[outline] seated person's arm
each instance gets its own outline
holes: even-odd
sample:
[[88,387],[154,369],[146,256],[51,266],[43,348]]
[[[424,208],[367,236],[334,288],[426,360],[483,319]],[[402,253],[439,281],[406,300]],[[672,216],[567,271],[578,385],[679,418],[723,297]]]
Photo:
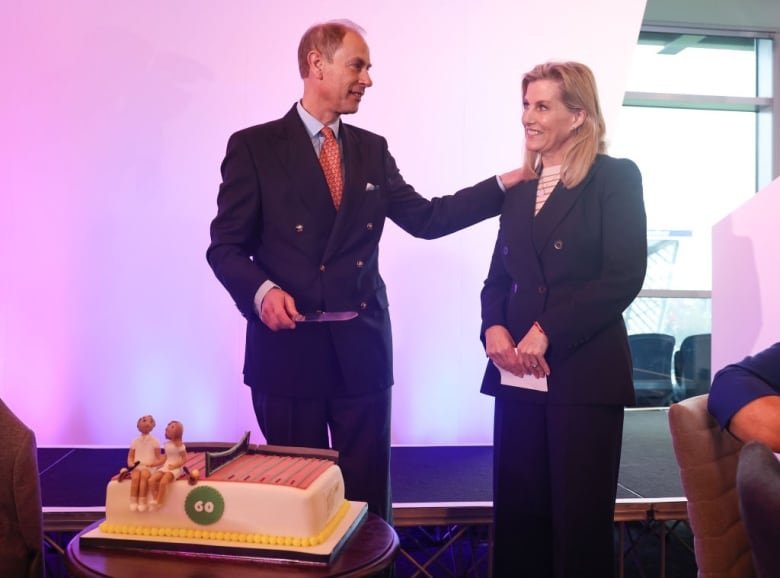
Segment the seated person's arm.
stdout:
[[780,452],[780,342],[739,362],[727,366],[715,374],[709,394],[708,405],[709,410],[722,427],[744,442],[756,440],[765,443],[775,452]]
[[767,445],[776,453],[780,453],[780,395],[768,395],[753,400],[738,410],[731,419],[727,427],[732,434],[742,441],[759,441]]

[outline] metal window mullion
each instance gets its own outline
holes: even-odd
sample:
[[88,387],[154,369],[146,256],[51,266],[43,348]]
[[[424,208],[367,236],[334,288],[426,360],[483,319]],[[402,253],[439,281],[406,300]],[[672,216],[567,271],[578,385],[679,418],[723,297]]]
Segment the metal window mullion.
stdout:
[[642,289],[638,295],[638,298],[673,298],[696,299],[712,299],[712,290],[685,290],[663,289]]
[[628,106],[709,110],[755,112],[771,110],[773,105],[773,99],[765,97],[746,97],[668,93],[627,91],[624,96],[623,106]]
[[745,38],[773,38],[775,31],[770,29],[764,30],[746,30],[737,28],[731,29],[721,27],[713,28],[705,26],[687,26],[656,24],[642,24],[640,32],[660,33],[675,34],[684,34],[714,36]]

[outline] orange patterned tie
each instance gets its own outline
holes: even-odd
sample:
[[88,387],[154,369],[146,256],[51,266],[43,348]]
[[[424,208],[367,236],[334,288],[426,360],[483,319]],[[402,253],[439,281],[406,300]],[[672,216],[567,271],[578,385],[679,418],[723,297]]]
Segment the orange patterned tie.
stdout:
[[326,126],[322,128],[320,132],[324,137],[320,153],[320,161],[328,186],[330,190],[334,206],[338,209],[342,200],[343,186],[339,145],[331,128]]

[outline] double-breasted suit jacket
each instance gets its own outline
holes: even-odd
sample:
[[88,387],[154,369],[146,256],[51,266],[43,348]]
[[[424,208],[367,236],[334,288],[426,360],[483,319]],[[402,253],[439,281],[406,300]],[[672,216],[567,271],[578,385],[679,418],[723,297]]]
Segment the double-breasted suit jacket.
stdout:
[[[520,340],[537,320],[548,336],[549,346],[545,357],[550,367],[547,402],[565,404],[630,404],[634,402],[631,359],[622,313],[640,291],[645,276],[647,251],[646,224],[640,172],[632,161],[599,155],[585,179],[569,191],[560,182],[537,215],[533,214],[538,180],[527,181],[507,191],[499,232],[488,275],[482,293],[483,330],[497,324],[506,326],[516,341]],[[489,362],[481,390],[491,395],[540,400],[539,393],[501,385],[498,370]]]
[[[239,131],[230,137],[221,170],[223,179],[218,196],[218,212],[211,226],[211,244],[207,252],[208,262],[247,320],[244,374],[246,384],[270,394],[305,397],[323,397],[364,393],[389,387],[393,383],[391,334],[386,289],[378,267],[378,245],[387,217],[415,237],[436,238],[498,214],[505,196],[494,177],[450,196],[426,200],[404,181],[383,137],[342,122],[339,133],[344,164],[344,192],[340,209],[336,211],[308,133],[294,105],[284,118]],[[259,319],[254,307],[254,297],[260,285],[268,279],[292,295],[300,312],[331,311],[358,311],[358,317],[349,321],[326,323],[298,323],[295,329],[272,332]]]

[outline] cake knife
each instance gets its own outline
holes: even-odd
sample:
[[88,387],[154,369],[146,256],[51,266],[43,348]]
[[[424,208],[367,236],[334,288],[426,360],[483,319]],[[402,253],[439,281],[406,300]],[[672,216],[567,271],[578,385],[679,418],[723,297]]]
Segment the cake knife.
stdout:
[[332,312],[322,311],[318,311],[313,313],[302,314],[295,318],[295,322],[321,322],[346,321],[354,318],[358,316],[358,313],[354,311],[338,311]]

